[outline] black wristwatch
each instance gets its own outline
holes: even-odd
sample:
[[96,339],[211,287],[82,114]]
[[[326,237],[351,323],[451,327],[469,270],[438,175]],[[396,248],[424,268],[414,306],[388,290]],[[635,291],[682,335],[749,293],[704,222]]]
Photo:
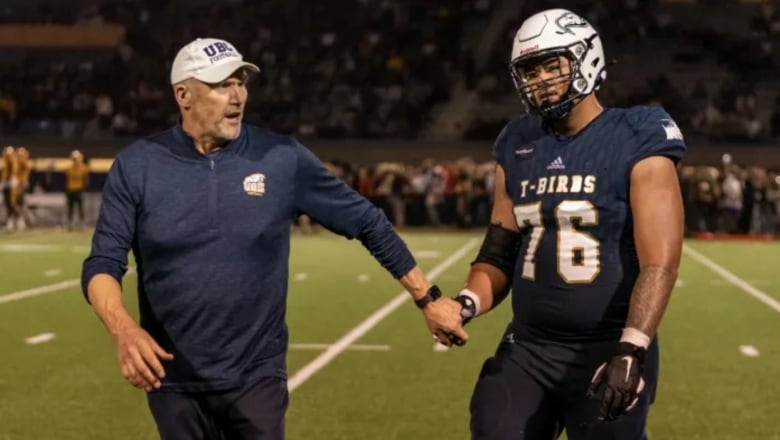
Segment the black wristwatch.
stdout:
[[437,285],[432,285],[423,297],[413,300],[418,308],[422,309],[430,303],[437,300],[441,297],[441,291]]

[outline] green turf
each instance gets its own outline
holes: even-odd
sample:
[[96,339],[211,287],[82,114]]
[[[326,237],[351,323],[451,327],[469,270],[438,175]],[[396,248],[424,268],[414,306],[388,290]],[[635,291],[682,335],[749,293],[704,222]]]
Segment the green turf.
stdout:
[[[345,351],[293,392],[287,422],[288,440],[373,439],[468,439],[468,400],[481,363],[492,352],[509,316],[508,304],[469,325],[471,340],[466,347],[436,353],[419,311],[408,301],[356,342],[391,346],[389,351]],[[677,288],[661,330],[662,366],[659,394],[650,418],[651,439],[780,439],[780,399],[775,398],[780,370],[780,314],[686,256],[681,269],[681,287]],[[156,439],[143,394],[124,383],[116,366],[112,343],[76,287],[0,305],[0,439]],[[326,234],[293,238],[288,319],[292,343],[332,343],[399,294],[401,288],[358,243]],[[89,233],[37,231],[0,236],[0,296],[77,278],[89,241]],[[777,244],[692,242],[688,245],[769,295],[780,299],[780,290],[773,266],[780,249]],[[428,271],[480,233],[405,233],[404,237],[414,251],[429,251],[418,261]],[[437,281],[448,295],[460,289],[473,251],[443,272]],[[320,351],[292,350],[287,358],[291,375],[316,357]],[[24,339],[47,331],[57,334],[53,341],[28,346]],[[740,345],[753,345],[761,354],[757,357],[745,357],[739,350]],[[129,293],[135,291],[135,275],[129,275],[124,284]],[[135,298],[128,294],[128,302],[135,312]],[[61,272],[51,277],[43,273],[55,269]]]

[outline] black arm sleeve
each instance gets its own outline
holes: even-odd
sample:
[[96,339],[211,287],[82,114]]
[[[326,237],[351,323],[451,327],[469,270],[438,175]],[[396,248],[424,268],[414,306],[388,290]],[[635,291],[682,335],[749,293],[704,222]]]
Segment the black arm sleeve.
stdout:
[[511,280],[519,251],[523,235],[521,232],[514,231],[495,224],[491,224],[488,229],[480,249],[476,258],[471,264],[482,263],[488,264],[497,268],[506,274],[508,279]]

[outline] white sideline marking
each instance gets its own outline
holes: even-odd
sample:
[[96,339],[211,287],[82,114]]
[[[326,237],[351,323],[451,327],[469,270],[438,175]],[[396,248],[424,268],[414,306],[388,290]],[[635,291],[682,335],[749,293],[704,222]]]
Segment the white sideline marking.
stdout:
[[415,257],[421,259],[433,259],[438,258],[441,256],[441,252],[433,250],[417,250],[412,252]]
[[61,249],[61,246],[50,245],[46,244],[18,243],[8,243],[0,245],[0,250],[6,252],[49,252],[59,250]]
[[730,283],[738,287],[750,295],[762,302],[769,307],[780,313],[780,302],[779,302],[764,292],[753,286],[724,268],[702,254],[686,245],[683,245],[683,250],[685,254],[707,267],[714,272]]
[[681,279],[677,279],[675,283],[675,287],[677,288],[682,287],[686,286],[685,285],[684,281]]
[[64,281],[57,283],[38,287],[24,290],[0,296],[0,304],[6,303],[27,298],[50,293],[74,287],[80,285],[80,279],[72,279],[70,280]]
[[[403,291],[385,305],[376,311],[338,340],[322,353],[291,376],[288,381],[288,388],[291,393],[328,364],[357,340],[373,328],[410,298],[408,292]],[[428,279],[432,281],[474,248],[480,241],[475,238],[470,240],[427,274]]]
[[[298,350],[325,350],[331,347],[332,344],[316,343],[289,343],[289,349]],[[354,344],[347,347],[348,350],[363,351],[390,351],[391,347],[389,345],[365,344]]]
[[[761,285],[764,286],[768,286],[774,283],[770,280],[762,280],[743,280],[754,287]],[[730,284],[730,281],[720,278],[715,278],[710,280],[710,284],[715,285],[719,285]]]
[[306,280],[308,276],[307,273],[298,273],[294,275],[294,280],[297,281],[302,281]]
[[25,341],[27,344],[34,345],[42,343],[47,342],[55,338],[55,333],[43,333],[30,337],[26,338]]
[[742,354],[747,357],[757,357],[761,354],[759,352],[754,346],[750,345],[741,345],[739,348]]
[[366,274],[360,274],[359,276],[358,274],[357,281],[360,282],[366,282],[370,280],[370,276]]
[[[0,295],[0,304],[11,302],[54,292],[78,286],[80,286],[80,279],[72,279],[57,283],[33,288],[7,294],[3,295]],[[130,267],[127,271],[126,276],[132,275],[136,273],[134,267]]]
[[49,269],[51,270],[47,270],[44,272],[44,276],[49,277],[54,277],[60,275],[62,271],[59,269]]

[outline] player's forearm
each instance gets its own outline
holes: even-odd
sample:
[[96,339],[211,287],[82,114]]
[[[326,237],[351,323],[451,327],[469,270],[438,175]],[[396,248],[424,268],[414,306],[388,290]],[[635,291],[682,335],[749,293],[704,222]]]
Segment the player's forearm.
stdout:
[[399,281],[415,300],[421,298],[425,295],[432,284],[418,266],[414,266],[408,273],[399,278]]
[[496,307],[507,297],[509,290],[509,281],[506,275],[499,269],[488,264],[482,263],[476,263],[472,266],[468,275],[465,288],[478,296],[479,300],[479,315],[486,313]]
[[105,274],[97,274],[90,281],[88,287],[88,299],[95,312],[111,335],[114,336],[119,334],[129,327],[137,326],[137,324],[124,305],[121,288],[118,282],[112,276]]
[[670,296],[677,278],[677,268],[669,266],[649,265],[642,268],[633,289],[626,327],[638,330],[652,339],[655,335],[669,301]]

